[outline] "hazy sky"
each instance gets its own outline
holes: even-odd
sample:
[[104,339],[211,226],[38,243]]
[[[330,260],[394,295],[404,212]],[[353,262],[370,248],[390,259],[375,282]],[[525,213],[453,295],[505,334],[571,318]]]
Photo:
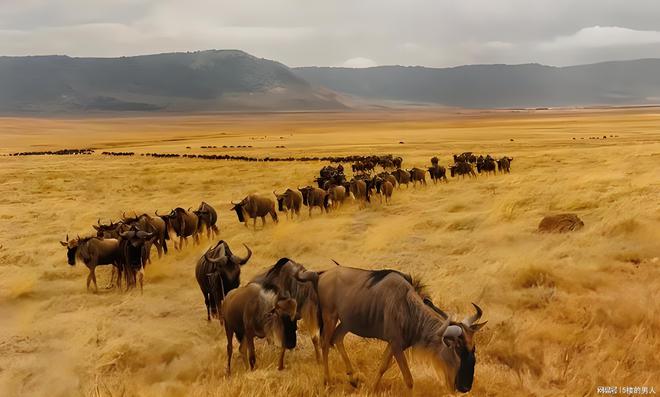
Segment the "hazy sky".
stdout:
[[356,67],[389,64],[434,66],[439,67],[478,63],[520,63],[535,62],[553,65],[567,65],[621,59],[660,57],[660,0],[391,0],[185,0],[0,0],[0,55],[61,54],[76,56],[112,56],[208,49],[240,49],[257,56],[277,60],[291,66],[323,65]]

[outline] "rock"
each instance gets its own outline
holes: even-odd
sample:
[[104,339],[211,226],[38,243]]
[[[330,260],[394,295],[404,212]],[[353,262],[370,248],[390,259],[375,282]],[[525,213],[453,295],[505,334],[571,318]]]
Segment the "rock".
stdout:
[[539,232],[557,233],[561,233],[578,230],[584,226],[584,222],[575,214],[569,213],[561,214],[547,216],[542,219],[538,227]]

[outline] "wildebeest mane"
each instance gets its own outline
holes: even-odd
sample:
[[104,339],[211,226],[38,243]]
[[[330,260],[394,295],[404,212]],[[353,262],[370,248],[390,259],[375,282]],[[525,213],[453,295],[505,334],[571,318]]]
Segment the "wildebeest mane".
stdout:
[[281,270],[290,260],[289,258],[283,257],[278,260],[276,264],[271,267],[267,272],[266,274],[266,278],[270,277],[271,276],[276,276]]
[[392,273],[397,274],[406,280],[414,289],[420,296],[427,296],[426,286],[421,279],[413,277],[409,274],[403,273],[399,271],[392,269],[383,269],[379,270],[370,271],[369,277],[367,281],[367,288],[370,288],[382,281],[385,277]]

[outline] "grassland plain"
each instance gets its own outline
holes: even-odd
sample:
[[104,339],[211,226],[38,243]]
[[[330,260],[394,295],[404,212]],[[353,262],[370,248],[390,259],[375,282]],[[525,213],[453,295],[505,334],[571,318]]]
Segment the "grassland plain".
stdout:
[[[653,386],[660,390],[660,109],[578,110],[532,112],[420,111],[174,116],[156,118],[0,119],[0,152],[90,147],[102,150],[185,153],[224,153],[263,156],[286,156],[391,153],[404,157],[404,167],[425,166],[435,154],[447,165],[452,153],[467,151],[513,156],[512,174],[461,180],[415,189],[396,189],[391,206],[374,203],[363,211],[350,204],[329,215],[286,219],[256,232],[237,223],[228,203],[253,192],[269,195],[275,189],[311,184],[322,162],[259,163],[139,157],[65,156],[0,157],[0,389],[3,396],[143,396],[402,395],[406,390],[397,367],[388,370],[378,391],[370,388],[384,343],[348,336],[346,346],[364,382],[357,390],[347,384],[339,355],[331,350],[332,383],[325,387],[308,338],[299,337],[299,347],[286,356],[287,370],[276,371],[276,350],[261,340],[257,345],[257,370],[248,373],[239,362],[231,378],[224,377],[225,337],[217,321],[207,323],[204,303],[193,275],[195,263],[211,241],[167,255],[147,267],[144,294],[103,289],[110,269],[99,268],[99,294],[85,292],[85,265],[68,266],[59,240],[68,235],[89,235],[96,220],[117,219],[123,211],[164,212],[176,206],[197,206],[202,199],[219,209],[222,238],[238,251],[245,242],[254,250],[253,259],[243,269],[243,283],[285,255],[315,270],[331,267],[330,257],[345,265],[367,268],[396,268],[423,278],[438,305],[462,319],[476,301],[484,310],[488,325],[478,334],[475,396],[554,395],[593,395],[598,385]],[[578,232],[560,235],[537,234],[534,229],[545,214],[575,211],[587,225]],[[422,357],[412,356],[415,396],[443,395],[442,383]],[[221,149],[222,145],[253,145],[252,149]],[[218,145],[219,149],[200,149],[204,145]]]

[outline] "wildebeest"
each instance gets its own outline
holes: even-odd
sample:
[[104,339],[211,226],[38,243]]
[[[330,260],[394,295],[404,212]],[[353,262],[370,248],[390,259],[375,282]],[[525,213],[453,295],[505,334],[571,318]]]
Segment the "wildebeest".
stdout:
[[351,179],[349,187],[350,192],[353,196],[359,203],[361,207],[366,205],[367,202],[370,202],[370,191],[368,188],[367,183],[363,180],[355,179]]
[[513,159],[513,158],[505,156],[498,160],[497,161],[498,171],[502,173],[510,173],[510,165]]
[[433,305],[430,299],[422,294],[410,276],[393,270],[377,270],[373,271],[337,266],[318,275],[318,291],[322,314],[322,349],[326,383],[329,379],[328,354],[330,346],[335,344],[342,357],[352,384],[357,384],[353,368],[342,341],[348,332],[364,337],[384,340],[387,344],[374,384],[378,385],[383,374],[389,368],[392,358],[396,360],[408,388],[412,389],[413,381],[404,352],[408,348],[417,347],[428,352],[444,377],[450,391],[468,392],[472,387],[475,362],[475,349],[474,334],[486,323],[476,323],[483,313],[475,304],[476,314],[460,322],[452,321],[447,314]]
[[298,189],[301,193],[303,197],[303,204],[307,206],[309,210],[309,214],[310,218],[312,214],[312,209],[315,207],[319,207],[322,213],[328,211],[329,201],[329,197],[328,193],[324,190],[317,187],[308,186],[303,188],[299,187]]
[[122,215],[122,221],[129,226],[135,225],[139,229],[146,232],[153,233],[155,237],[153,245],[156,246],[159,259],[164,252],[165,254],[168,252],[167,241],[169,237],[166,221],[159,216],[153,217],[145,213],[138,216],[134,213],[134,217],[127,217],[124,212]]
[[236,288],[240,285],[240,278],[241,266],[245,265],[252,256],[252,252],[248,246],[244,245],[247,250],[246,256],[242,258],[233,254],[228,245],[224,240],[220,240],[216,245],[209,248],[196,264],[195,273],[196,278],[202,292],[207,310],[207,320],[210,320],[212,315],[215,316],[219,315],[222,301],[228,292]]
[[175,249],[182,250],[184,241],[187,246],[187,237],[192,236],[194,242],[199,243],[198,227],[199,219],[195,213],[180,207],[177,207],[171,211],[169,215],[161,215],[155,214],[165,221],[168,235],[172,229],[179,238],[179,243],[174,242]]
[[141,292],[143,290],[144,276],[144,269],[148,260],[152,242],[152,238],[155,238],[155,234],[141,230],[136,225],[132,225],[129,230],[120,232],[118,261],[121,271],[119,277],[123,272],[126,282],[126,290],[139,283]]
[[391,182],[386,180],[382,184],[381,188],[382,194],[385,198],[385,202],[387,203],[391,202],[391,198],[393,193],[394,186]]
[[340,207],[343,203],[346,197],[347,192],[345,186],[330,186],[327,191],[332,210]]
[[392,174],[396,179],[397,183],[400,188],[404,183],[408,188],[411,178],[411,176],[409,172],[402,169],[398,169],[394,171],[393,170]]
[[265,216],[270,214],[274,222],[277,223],[278,219],[275,209],[275,204],[273,200],[267,197],[259,196],[255,194],[250,194],[238,203],[230,202],[233,206],[231,210],[236,212],[239,222],[243,222],[247,228],[248,219],[253,218],[253,227],[256,231],[256,224],[257,218],[262,218],[262,225],[265,226]]
[[280,258],[278,262],[265,272],[255,277],[251,282],[258,283],[265,287],[264,288],[286,293],[296,300],[297,307],[296,314],[293,319],[296,321],[302,319],[306,329],[311,337],[315,352],[316,361],[321,363],[319,341],[320,321],[319,302],[316,288],[317,274],[310,271],[310,275],[313,279],[306,280],[300,279],[299,274],[308,272],[304,266],[287,258]]
[[408,171],[410,175],[414,188],[418,182],[424,185],[426,185],[426,171],[422,169],[418,168],[415,167]]
[[280,348],[280,353],[278,369],[284,369],[284,354],[286,349],[295,347],[296,341],[296,334],[294,318],[296,314],[296,301],[292,298],[264,288],[259,283],[250,283],[245,286],[232,290],[228,293],[222,305],[222,312],[227,341],[227,375],[231,374],[231,361],[233,350],[233,340],[234,334],[239,342],[239,350],[244,359],[247,368],[254,369],[256,362],[254,343],[254,337],[265,338]]
[[446,170],[444,166],[440,166],[436,163],[427,169],[430,175],[430,176],[434,183],[436,183],[440,180],[445,180],[443,181],[448,182],[446,174]]
[[383,172],[377,175],[384,180],[382,181],[388,181],[393,185],[391,186],[396,186],[397,184],[397,178],[393,175],[387,172]]
[[491,173],[495,174],[496,172],[497,164],[495,160],[489,155],[487,155],[483,160],[482,162],[477,162],[477,170],[479,173],[483,172],[487,173]]
[[96,237],[77,238],[70,240],[67,234],[66,241],[60,241],[61,245],[67,248],[67,257],[69,265],[74,266],[77,259],[81,260],[89,269],[89,273],[86,283],[87,290],[89,290],[90,282],[94,283],[95,293],[98,289],[95,272],[96,267],[102,265],[108,265],[119,266],[119,240],[115,239],[103,239]]
[[457,175],[463,176],[467,175],[471,177],[477,177],[471,164],[466,162],[461,161],[454,164],[449,167],[451,176],[454,177]]
[[278,205],[278,210],[286,213],[287,217],[290,215],[292,220],[294,215],[300,216],[300,210],[302,205],[303,199],[302,193],[298,191],[289,188],[282,194],[277,194],[274,190],[273,193],[276,198]]
[[198,233],[201,233],[203,228],[206,228],[207,238],[211,239],[219,235],[219,229],[217,225],[218,218],[216,210],[210,205],[206,202],[202,201],[200,205],[196,211],[192,211],[198,216]]

